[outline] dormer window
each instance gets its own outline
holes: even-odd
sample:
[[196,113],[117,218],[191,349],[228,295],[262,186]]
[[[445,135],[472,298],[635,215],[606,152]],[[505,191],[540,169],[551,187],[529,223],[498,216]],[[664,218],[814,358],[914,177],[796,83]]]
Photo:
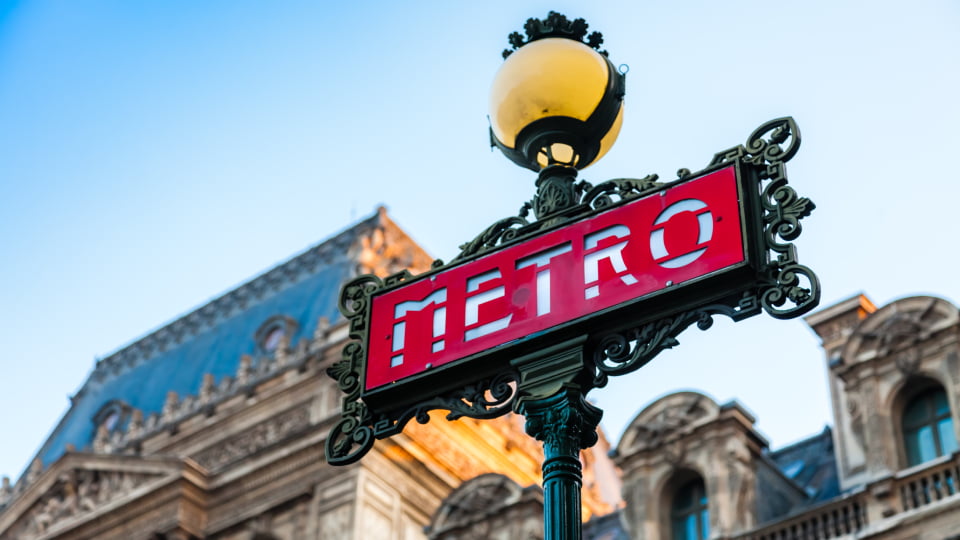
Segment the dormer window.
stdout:
[[296,321],[289,317],[278,315],[270,318],[265,322],[261,326],[256,332],[255,337],[258,351],[262,354],[269,355],[273,355],[279,347],[285,338],[290,341],[296,331],[298,326]]
[[125,403],[118,400],[112,400],[101,407],[92,419],[94,426],[94,437],[101,427],[105,428],[108,433],[112,433],[122,428],[129,419],[131,408]]
[[273,353],[281,343],[282,338],[286,336],[286,328],[282,326],[276,326],[270,330],[270,331],[264,339],[263,348],[267,353]]
[[119,423],[120,417],[120,412],[116,410],[111,410],[108,415],[101,424],[106,428],[108,432],[113,432],[117,427]]

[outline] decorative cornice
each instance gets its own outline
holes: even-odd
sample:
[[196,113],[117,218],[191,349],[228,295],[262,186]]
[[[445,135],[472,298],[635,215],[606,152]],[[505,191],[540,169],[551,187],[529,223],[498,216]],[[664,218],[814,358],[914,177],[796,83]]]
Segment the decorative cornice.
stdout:
[[287,438],[307,428],[310,424],[309,404],[302,404],[270,418],[225,441],[221,441],[198,454],[195,458],[198,463],[207,469],[213,471],[221,470],[224,466],[254,454]]

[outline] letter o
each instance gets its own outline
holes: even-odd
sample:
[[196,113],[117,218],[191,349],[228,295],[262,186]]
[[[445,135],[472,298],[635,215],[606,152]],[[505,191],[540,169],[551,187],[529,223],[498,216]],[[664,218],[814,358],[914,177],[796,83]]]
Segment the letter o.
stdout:
[[[697,244],[701,245],[711,240],[713,235],[713,217],[711,211],[699,212],[709,207],[703,201],[696,199],[685,199],[670,205],[662,211],[654,222],[654,226],[662,226],[674,216],[683,212],[697,212],[698,232]],[[650,235],[650,249],[654,259],[667,259],[657,263],[662,267],[673,269],[682,267],[690,264],[696,260],[706,251],[706,247],[694,250],[690,252],[671,257],[666,247],[664,237],[664,228],[660,227],[652,231]]]

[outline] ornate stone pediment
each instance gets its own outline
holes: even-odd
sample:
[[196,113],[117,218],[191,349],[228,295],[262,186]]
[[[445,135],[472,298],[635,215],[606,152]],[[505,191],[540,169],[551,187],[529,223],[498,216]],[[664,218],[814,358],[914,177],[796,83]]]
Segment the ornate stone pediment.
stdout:
[[719,414],[719,406],[710,398],[700,393],[687,391],[671,394],[660,399],[641,411],[626,430],[616,451],[622,456],[633,451],[661,447],[677,438],[680,434],[688,432],[696,426],[717,418]]
[[919,296],[902,299],[885,306],[862,321],[843,350],[842,356],[846,364],[851,365],[879,358],[893,357],[898,367],[905,372],[912,372],[920,361],[919,352],[914,348],[939,331],[957,324],[960,319],[957,308],[945,300],[935,297]]
[[183,463],[175,459],[145,459],[133,456],[105,456],[89,454],[68,453],[46,470],[14,500],[8,505],[0,516],[0,540],[27,540],[53,537],[104,512],[112,510],[182,476]]
[[[500,474],[490,473],[481,475],[462,484],[445,499],[436,513],[429,527],[428,537],[432,539],[445,539],[450,538],[473,539],[502,537],[507,538],[542,538],[542,530],[527,530],[525,518],[534,518],[534,529],[540,524],[542,501],[540,491],[537,487],[524,488],[509,478]],[[524,511],[521,507],[525,503],[534,503],[537,507],[537,512]],[[504,519],[510,525],[493,523]],[[508,531],[506,527],[517,529]]]

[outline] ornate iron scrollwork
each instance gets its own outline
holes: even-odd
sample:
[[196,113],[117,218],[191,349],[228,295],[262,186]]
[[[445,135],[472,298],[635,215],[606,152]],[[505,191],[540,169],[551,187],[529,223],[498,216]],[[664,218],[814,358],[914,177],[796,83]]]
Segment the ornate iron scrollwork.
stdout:
[[801,140],[799,130],[793,118],[785,117],[764,123],[750,135],[746,143],[715,155],[710,166],[738,160],[757,167],[762,188],[760,199],[767,261],[759,297],[763,309],[774,318],[785,319],[800,316],[818,305],[821,292],[819,281],[815,273],[807,267],[798,263],[795,246],[790,242],[799,236],[802,230],[800,219],[809,216],[816,206],[810,199],[798,196],[794,189],[788,186],[785,163],[795,155],[799,148]]
[[399,433],[412,418],[423,424],[429,420],[429,411],[441,409],[450,411],[445,418],[452,420],[463,417],[486,419],[498,417],[510,412],[518,396],[517,387],[519,376],[515,371],[507,371],[421,402],[397,414],[379,411],[371,411],[361,399],[363,373],[366,361],[365,343],[369,334],[369,313],[372,295],[384,288],[395,285],[413,276],[405,271],[382,279],[372,275],[363,275],[347,283],[340,292],[339,309],[350,322],[350,340],[342,350],[342,359],[326,369],[327,375],[336,380],[340,391],[344,393],[341,403],[341,420],[331,429],[325,444],[326,459],[332,465],[346,465],[359,460],[371,449],[375,441]]
[[629,200],[639,197],[664,185],[658,182],[658,175],[652,174],[641,179],[621,178],[609,180],[594,186],[588,186],[580,204],[586,204],[593,210],[598,210],[611,206],[617,202]]
[[368,327],[371,294],[384,287],[384,282],[378,277],[371,275],[363,275],[349,282],[342,288],[339,300],[339,310],[350,321],[350,331],[349,335],[352,340],[345,345],[342,351],[342,359],[327,369],[326,374],[337,381],[340,391],[344,393],[342,400],[341,420],[331,430],[326,441],[326,454],[328,462],[335,465],[344,465],[357,461],[373,446],[374,434],[370,424],[370,414],[366,404],[360,400],[362,388],[362,371],[366,356],[365,345],[369,331]]
[[596,369],[593,385],[600,388],[607,384],[609,376],[623,375],[641,368],[661,352],[680,344],[676,337],[695,322],[700,330],[708,330],[713,324],[713,316],[722,315],[738,321],[758,313],[760,309],[758,300],[755,295],[745,294],[734,306],[720,303],[701,307],[641,325],[637,327],[603,336],[594,349],[593,358]]
[[[712,325],[714,315],[724,315],[736,321],[755,315],[762,309],[775,318],[784,319],[798,317],[819,304],[820,283],[813,271],[797,262],[795,246],[791,243],[803,231],[799,220],[810,215],[815,206],[809,199],[799,196],[787,183],[785,163],[795,155],[800,145],[800,133],[793,118],[783,117],[763,124],[749,136],[746,143],[716,154],[708,167],[714,167],[738,161],[756,170],[760,218],[763,229],[763,260],[760,266],[760,277],[754,290],[745,292],[739,300],[731,304],[719,303],[686,311],[650,322],[628,330],[612,333],[602,337],[593,350],[593,360],[596,368],[594,385],[600,387],[606,384],[609,376],[626,374],[642,367],[662,351],[678,344],[677,336],[694,323],[703,331]],[[688,169],[679,169],[677,175],[680,181],[694,174]]]
[[399,433],[410,420],[415,419],[423,425],[429,421],[429,412],[433,410],[445,410],[449,411],[445,418],[451,420],[466,417],[478,419],[492,419],[511,412],[514,402],[518,398],[517,385],[520,376],[515,372],[507,371],[474,383],[467,385],[462,388],[422,401],[394,416],[383,414],[373,422],[374,435],[378,438],[384,438]]
[[[506,244],[533,236],[549,228],[579,219],[588,214],[615,204],[642,196],[661,187],[657,175],[651,174],[641,179],[621,178],[606,181],[595,186],[586,181],[574,182],[575,170],[565,170],[556,175],[548,175],[539,179],[537,183],[538,191],[532,200],[524,204],[518,216],[505,218],[494,223],[472,240],[460,246],[460,252],[451,262],[458,261],[477,256]],[[534,211],[537,220],[533,222],[527,220],[530,210]]]
[[493,224],[472,240],[459,246],[461,253],[454,258],[452,262],[464,259],[476,254],[482,253],[490,250],[501,244],[507,243],[517,238],[521,231],[531,224],[522,216],[518,217],[510,217],[500,220]]

